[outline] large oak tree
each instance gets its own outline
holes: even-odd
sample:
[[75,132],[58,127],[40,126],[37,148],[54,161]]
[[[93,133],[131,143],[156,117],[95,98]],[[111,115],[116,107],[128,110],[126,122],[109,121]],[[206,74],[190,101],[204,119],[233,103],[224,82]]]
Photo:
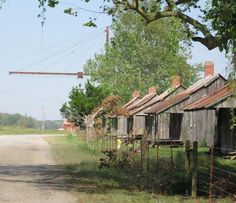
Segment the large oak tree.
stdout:
[[159,22],[154,22],[146,27],[145,24],[141,17],[130,12],[120,14],[112,24],[113,36],[109,48],[107,48],[105,53],[96,55],[95,58],[89,60],[85,66],[85,72],[90,75],[92,80],[109,89],[113,94],[121,96],[121,101],[126,102],[130,97],[133,90],[140,90],[142,94],[146,94],[149,87],[157,85],[159,93],[164,91],[170,86],[172,75],[182,75],[184,85],[188,86],[192,82],[198,78],[198,74],[199,68],[190,66],[187,62],[189,54],[186,43],[188,43],[187,36],[183,34],[183,27],[179,21],[175,19],[163,19]]
[[[236,5],[235,0],[106,0],[100,2],[102,3],[97,6],[98,10],[101,6],[103,8],[103,12],[114,16],[117,12],[131,10],[138,14],[148,23],[165,18],[178,18],[186,27],[186,31],[191,39],[202,44],[210,50],[217,47],[223,50],[229,51],[229,49],[236,46]],[[54,7],[61,2],[58,0],[38,0],[42,9],[47,3],[49,7]],[[77,14],[78,9],[84,9],[79,6],[79,0],[77,5],[72,5],[64,11],[69,14]],[[94,26],[94,24],[91,20],[85,25]],[[85,0],[81,2],[93,2],[90,0]]]

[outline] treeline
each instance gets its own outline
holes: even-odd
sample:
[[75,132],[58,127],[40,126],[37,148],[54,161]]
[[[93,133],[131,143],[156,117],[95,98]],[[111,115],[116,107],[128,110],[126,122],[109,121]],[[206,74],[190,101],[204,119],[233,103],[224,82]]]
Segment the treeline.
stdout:
[[18,127],[36,129],[41,129],[43,125],[44,127],[44,129],[49,130],[57,129],[62,127],[63,121],[61,120],[45,120],[43,124],[42,125],[42,121],[39,121],[32,117],[28,116],[24,116],[20,114],[16,114],[0,113],[0,127],[6,127],[4,126],[13,127]]

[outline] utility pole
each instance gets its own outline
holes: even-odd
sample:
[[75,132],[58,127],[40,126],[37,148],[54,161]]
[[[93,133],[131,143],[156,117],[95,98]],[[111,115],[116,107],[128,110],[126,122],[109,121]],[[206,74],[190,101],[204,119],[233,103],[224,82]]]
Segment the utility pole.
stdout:
[[110,34],[109,30],[109,26],[107,26],[105,30],[106,34],[106,48],[109,48]]
[[42,117],[41,126],[41,130],[45,130],[45,114],[43,106],[41,109],[42,111]]

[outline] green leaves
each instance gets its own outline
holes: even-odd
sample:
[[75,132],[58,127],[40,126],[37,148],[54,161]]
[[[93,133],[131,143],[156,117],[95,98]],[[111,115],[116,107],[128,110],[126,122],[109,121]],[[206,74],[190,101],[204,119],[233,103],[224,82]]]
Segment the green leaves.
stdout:
[[97,26],[93,20],[89,20],[89,21],[83,24],[84,26],[91,27],[95,27],[96,29]]
[[214,30],[216,31],[216,35],[219,39],[218,41],[220,50],[223,50],[230,51],[231,48],[235,48],[236,46],[236,25],[235,27],[236,21],[236,5],[235,0],[213,0],[211,5],[208,9],[205,14],[205,21],[210,21]]
[[48,6],[52,8],[54,8],[59,2],[60,1],[54,0],[48,0]]
[[170,85],[172,75],[180,74],[183,76],[184,82],[187,85],[197,79],[198,69],[192,68],[186,61],[189,55],[185,44],[187,37],[184,33],[180,22],[174,19],[163,19],[158,22],[154,22],[146,26],[139,16],[129,12],[119,16],[112,25],[112,29],[113,36],[109,47],[104,54],[96,55],[94,59],[88,60],[84,71],[92,76],[92,80],[107,88],[115,95],[120,95],[122,103],[129,100],[132,92],[135,90],[139,90],[144,94],[146,94],[149,87],[157,85],[159,92],[166,90]]
[[73,15],[73,9],[71,8],[67,8],[69,9],[65,9],[64,12],[65,13],[71,15]]
[[93,109],[99,105],[104,98],[108,95],[108,91],[105,89],[99,86],[94,86],[88,81],[85,86],[85,90],[83,90],[77,87],[73,87],[70,93],[69,94],[69,100],[67,103],[63,104],[60,110],[62,116],[68,120],[74,123],[78,126],[83,127],[84,125],[84,117],[92,112]]

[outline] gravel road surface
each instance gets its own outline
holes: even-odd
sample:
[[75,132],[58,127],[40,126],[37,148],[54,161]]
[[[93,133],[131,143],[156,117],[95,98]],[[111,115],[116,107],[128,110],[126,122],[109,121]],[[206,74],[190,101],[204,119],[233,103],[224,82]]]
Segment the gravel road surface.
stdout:
[[72,186],[70,185],[71,177],[64,171],[60,167],[56,165],[50,153],[50,147],[45,139],[45,137],[50,135],[14,135],[6,136],[0,136],[0,203],[10,202],[11,203],[72,203],[76,202],[76,199],[72,192]]

